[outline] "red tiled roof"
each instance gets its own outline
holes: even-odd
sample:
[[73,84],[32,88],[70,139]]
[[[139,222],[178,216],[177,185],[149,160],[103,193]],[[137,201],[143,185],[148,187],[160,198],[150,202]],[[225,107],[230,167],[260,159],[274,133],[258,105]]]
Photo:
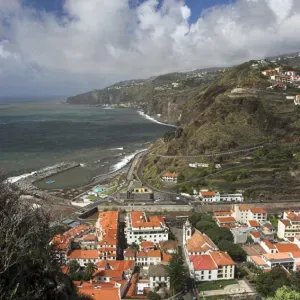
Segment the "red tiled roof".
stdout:
[[99,269],[104,269],[108,267],[114,269],[112,270],[126,271],[130,269],[132,270],[134,269],[135,261],[133,260],[103,260],[96,263],[96,267]]
[[290,226],[291,224],[289,220],[285,219],[278,220],[281,222],[286,226]]
[[216,195],[216,193],[215,192],[205,191],[201,191],[201,196],[206,197],[212,197]]
[[138,228],[139,227],[160,227],[165,225],[165,221],[163,217],[159,216],[149,216],[148,220],[144,212],[141,212],[135,211],[130,213],[131,219],[132,227]]
[[296,252],[300,251],[299,247],[296,244],[292,243],[287,243],[285,244],[281,243],[277,243],[279,244],[275,244],[276,249],[277,247],[278,252]]
[[274,253],[270,254],[263,254],[263,255],[266,259],[271,260],[275,259],[276,260],[285,259],[289,259],[292,257],[288,254],[290,253]]
[[252,209],[251,207],[251,212],[254,213],[258,213],[267,214],[267,212],[262,208],[257,207],[253,207]]
[[123,252],[124,257],[134,257],[136,256],[136,252],[135,250],[131,248],[128,248],[124,250],[124,254]]
[[186,248],[188,252],[205,252],[211,249],[217,248],[217,247],[213,242],[206,234],[202,234],[202,233],[196,230],[192,236],[186,241]]
[[164,177],[177,178],[178,177],[178,173],[166,173],[162,176]]
[[260,238],[261,236],[261,234],[259,232],[255,231],[251,231],[251,235],[255,238]]
[[151,241],[142,241],[140,245],[142,249],[151,248],[155,247],[154,246],[154,243]]
[[250,207],[247,205],[240,205],[239,208],[239,210],[250,210]]
[[115,286],[115,282],[109,283],[95,283],[83,282],[80,286],[80,282],[78,282],[74,281],[74,283],[77,287],[79,293],[82,294],[88,295],[94,300],[101,300],[105,299],[114,300],[119,300],[121,299],[119,295],[119,288]]
[[300,251],[295,251],[297,252],[291,252],[292,257],[295,258],[300,258]]
[[215,219],[217,219],[219,223],[234,223],[236,222],[235,218],[231,217],[218,217]]
[[259,223],[255,220],[249,220],[248,222],[251,227],[260,227]]
[[123,271],[121,270],[113,270],[107,269],[109,270],[99,270],[95,271],[95,274],[94,272],[93,277],[104,277],[117,278],[122,279],[123,273]]
[[190,255],[189,257],[191,262],[193,263],[194,269],[198,271],[201,270],[214,270],[218,268],[214,261],[211,257],[210,255]]
[[98,250],[74,250],[66,257],[69,259],[95,259],[99,258],[99,255]]
[[271,249],[276,249],[275,245],[268,240],[264,240],[266,241],[263,241],[268,248]]
[[168,254],[164,252],[162,252],[162,262],[168,263],[172,258],[172,255]]
[[146,252],[145,251],[141,251],[137,252],[137,257],[161,257],[161,253],[160,250],[150,250]]
[[233,265],[235,264],[231,257],[225,252],[218,251],[214,251],[210,253],[210,254],[212,258],[216,264],[216,265],[220,266],[224,266]]

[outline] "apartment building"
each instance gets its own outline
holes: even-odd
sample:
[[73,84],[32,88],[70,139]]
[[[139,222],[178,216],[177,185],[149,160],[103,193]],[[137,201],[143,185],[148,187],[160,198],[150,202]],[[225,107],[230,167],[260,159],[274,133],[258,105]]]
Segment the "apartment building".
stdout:
[[156,265],[162,263],[161,252],[160,250],[150,250],[148,251],[141,251],[137,252],[136,257],[136,264],[139,266],[148,267],[152,265]]
[[260,223],[263,223],[267,221],[267,213],[264,209],[257,207],[251,207],[247,205],[234,205],[231,210],[231,214],[236,220],[238,222],[242,224],[246,224],[251,220],[255,220]]
[[148,218],[144,212],[131,212],[127,214],[125,219],[126,223],[125,232],[128,246],[133,243],[139,244],[143,241],[147,241],[155,243],[159,243],[161,241],[167,241],[168,239],[169,228],[167,226],[163,217],[159,216],[149,216]]
[[118,211],[107,211],[99,214],[98,220],[95,225],[96,233],[98,240],[98,244],[97,249],[98,247],[100,259],[105,260],[116,260],[118,252],[118,227],[119,215]]
[[283,217],[278,223],[278,228],[277,233],[278,237],[282,239],[285,238],[290,238],[295,237],[300,234],[300,211],[292,210],[288,210],[290,211],[286,211],[283,213]]

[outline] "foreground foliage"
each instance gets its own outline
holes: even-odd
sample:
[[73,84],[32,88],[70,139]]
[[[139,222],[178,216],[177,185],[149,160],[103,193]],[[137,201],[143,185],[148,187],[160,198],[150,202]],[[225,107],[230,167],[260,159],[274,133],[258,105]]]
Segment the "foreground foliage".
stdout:
[[28,299],[33,300],[37,299],[41,300],[46,299],[84,299],[77,295],[75,287],[69,277],[61,272],[60,267],[60,262],[49,243],[52,233],[49,226],[49,214],[40,208],[33,208],[32,204],[25,201],[20,201],[18,192],[12,186],[4,184],[0,184],[0,289],[0,299]]
[[284,286],[283,287],[278,289],[275,294],[274,297],[268,297],[267,300],[300,300],[300,293],[296,291],[291,289],[291,288]]

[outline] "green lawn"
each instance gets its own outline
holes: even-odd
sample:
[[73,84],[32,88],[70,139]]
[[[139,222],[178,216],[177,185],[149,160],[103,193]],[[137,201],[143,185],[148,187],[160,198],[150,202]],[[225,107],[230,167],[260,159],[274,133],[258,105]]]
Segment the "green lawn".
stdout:
[[87,198],[90,200],[96,200],[100,198],[98,197],[93,195],[89,195]]
[[234,284],[236,284],[239,282],[235,279],[231,279],[229,280],[225,280],[206,282],[202,282],[197,284],[197,287],[199,292],[204,291],[217,290],[222,289],[226,286]]

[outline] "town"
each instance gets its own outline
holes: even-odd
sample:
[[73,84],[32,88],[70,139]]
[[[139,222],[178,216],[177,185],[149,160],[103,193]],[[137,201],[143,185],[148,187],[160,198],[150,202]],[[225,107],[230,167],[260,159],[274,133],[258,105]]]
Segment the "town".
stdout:
[[[54,236],[51,243],[55,248],[55,253],[61,259],[63,272],[70,276],[80,293],[88,295],[95,299],[198,299],[202,296],[223,296],[235,294],[245,298],[256,295],[262,278],[275,271],[290,275],[298,271],[300,263],[300,211],[289,210],[278,214],[270,214],[264,209],[253,205],[233,204],[228,211],[215,211],[211,213],[187,213],[183,216],[171,218],[135,210],[129,212],[114,210],[99,211],[96,218],[73,227],[62,233]],[[201,192],[203,198],[221,197],[211,192]]]

